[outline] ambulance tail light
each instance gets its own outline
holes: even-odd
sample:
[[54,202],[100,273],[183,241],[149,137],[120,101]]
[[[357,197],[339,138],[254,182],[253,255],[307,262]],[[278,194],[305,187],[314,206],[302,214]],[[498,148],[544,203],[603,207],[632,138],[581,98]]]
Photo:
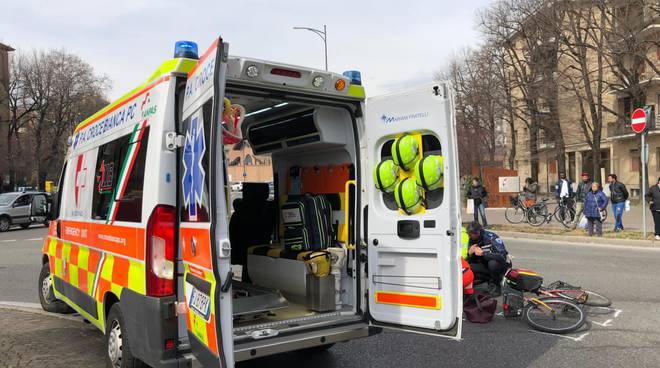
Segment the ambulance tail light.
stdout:
[[271,74],[293,78],[301,78],[302,74],[298,71],[280,68],[272,68],[270,72]]
[[174,250],[175,220],[176,212],[173,206],[159,205],[153,211],[148,221],[146,231],[146,289],[147,295],[156,297],[172,295],[174,292]]

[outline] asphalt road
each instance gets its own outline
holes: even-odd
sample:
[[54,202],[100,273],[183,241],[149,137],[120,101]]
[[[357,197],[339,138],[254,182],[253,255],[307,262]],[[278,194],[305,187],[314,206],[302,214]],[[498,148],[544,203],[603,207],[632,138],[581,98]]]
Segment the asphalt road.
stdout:
[[[421,367],[660,367],[660,294],[658,270],[660,263],[660,249],[591,245],[517,239],[505,239],[507,247],[514,258],[514,266],[534,269],[542,273],[547,282],[562,279],[603,293],[613,298],[615,310],[605,314],[593,314],[589,319],[593,322],[582,331],[566,336],[549,335],[533,332],[521,321],[496,316],[494,321],[485,325],[476,325],[464,322],[463,341],[449,341],[441,338],[389,331],[374,337],[336,345],[329,352],[311,355],[294,353],[255,360],[239,365],[243,367],[272,367],[313,366],[318,368],[351,366],[374,367],[394,366]],[[0,233],[0,301],[37,302],[36,281],[39,265],[41,242],[34,239],[45,236],[45,228]],[[97,353],[103,346],[88,350]],[[98,367],[104,367],[100,356]]]

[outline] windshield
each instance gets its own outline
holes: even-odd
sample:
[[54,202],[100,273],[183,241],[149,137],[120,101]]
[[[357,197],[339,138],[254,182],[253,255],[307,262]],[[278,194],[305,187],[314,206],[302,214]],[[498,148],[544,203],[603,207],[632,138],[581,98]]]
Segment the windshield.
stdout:
[[18,195],[19,194],[11,193],[12,194],[7,193],[5,194],[0,194],[0,206],[6,206],[10,204]]

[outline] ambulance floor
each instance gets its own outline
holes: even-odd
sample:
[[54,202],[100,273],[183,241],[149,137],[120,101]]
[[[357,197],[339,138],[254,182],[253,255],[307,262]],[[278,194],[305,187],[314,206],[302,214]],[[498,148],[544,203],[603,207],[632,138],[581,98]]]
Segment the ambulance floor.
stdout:
[[335,319],[352,311],[352,307],[346,306],[338,311],[322,312],[318,312],[310,310],[304,305],[293,302],[289,302],[288,307],[271,312],[258,319],[243,321],[234,321],[234,332],[248,328],[253,328],[256,326],[273,328],[277,327],[278,323],[283,323],[283,325],[290,325],[293,321],[297,325],[302,325],[306,322],[312,322],[317,323],[327,318]]

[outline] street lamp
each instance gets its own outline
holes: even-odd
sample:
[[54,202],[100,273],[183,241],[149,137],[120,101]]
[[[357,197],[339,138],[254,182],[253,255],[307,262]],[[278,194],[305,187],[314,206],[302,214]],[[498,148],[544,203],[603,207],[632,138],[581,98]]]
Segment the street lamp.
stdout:
[[327,48],[327,30],[326,25],[323,25],[323,31],[317,29],[306,27],[293,27],[294,30],[307,30],[312,32],[318,35],[322,39],[324,43],[325,53],[325,68],[326,72],[328,69]]

